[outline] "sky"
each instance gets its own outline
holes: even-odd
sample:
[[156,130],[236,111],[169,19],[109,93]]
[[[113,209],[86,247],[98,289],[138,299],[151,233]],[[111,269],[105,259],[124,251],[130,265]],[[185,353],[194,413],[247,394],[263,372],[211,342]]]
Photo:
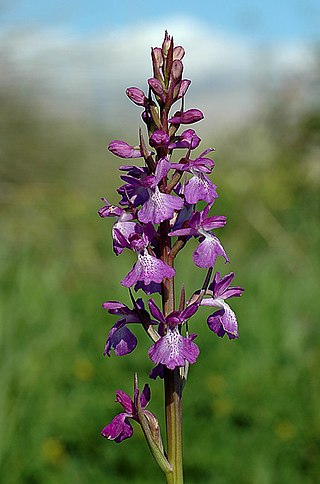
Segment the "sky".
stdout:
[[312,77],[317,65],[314,47],[320,39],[320,0],[217,0],[213,1],[195,0],[153,2],[144,0],[11,0],[1,5],[0,30],[0,86],[42,106],[45,112],[60,116],[92,116],[113,127],[122,126],[125,118],[130,125],[137,112],[128,106],[128,101],[123,94],[126,87],[134,85],[146,90],[146,79],[151,76],[150,48],[161,45],[165,28],[173,36],[177,44],[186,47],[185,77],[193,80],[188,96],[188,107],[198,107],[205,110],[219,129],[224,122],[236,125],[252,115],[270,99],[269,89],[275,86],[281,89],[299,85],[301,102],[305,102],[305,92],[312,92]]
[[181,2],[172,2],[172,0],[163,0],[159,2],[152,2],[145,0],[130,1],[126,0],[41,0],[13,0],[3,5],[0,25],[2,29],[37,27],[58,27],[82,36],[90,36],[139,24],[142,29],[144,25],[163,19],[186,17],[231,34],[249,38],[258,42],[299,41],[312,41],[318,38],[320,23],[320,0],[225,0],[205,1],[185,0]]

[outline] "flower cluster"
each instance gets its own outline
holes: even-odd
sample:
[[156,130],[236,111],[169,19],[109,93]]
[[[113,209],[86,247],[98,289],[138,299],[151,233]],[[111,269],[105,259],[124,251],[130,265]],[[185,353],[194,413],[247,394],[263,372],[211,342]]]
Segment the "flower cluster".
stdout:
[[[173,40],[166,32],[162,47],[152,48],[153,77],[147,80],[148,88],[146,93],[138,87],[130,87],[125,91],[131,101],[142,108],[142,119],[146,126],[149,148],[140,129],[138,142],[135,147],[122,140],[113,140],[107,147],[113,154],[124,159],[141,159],[141,164],[120,166],[122,184],[117,190],[120,197],[118,205],[112,205],[103,197],[104,204],[98,211],[100,217],[115,217],[112,232],[114,253],[118,256],[126,249],[136,253],[136,262],[128,274],[123,277],[121,284],[129,289],[132,302],[132,309],[119,301],[108,301],[102,304],[109,313],[119,318],[111,329],[107,338],[104,354],[110,356],[112,349],[117,356],[123,356],[135,350],[137,339],[131,329],[135,324],[142,325],[153,341],[148,353],[155,366],[150,376],[162,376],[165,368],[170,370],[195,363],[199,354],[199,348],[194,342],[196,334],[188,334],[186,323],[202,306],[211,306],[218,309],[206,319],[210,330],[221,337],[225,334],[231,339],[238,337],[237,321],[234,313],[224,300],[242,294],[243,288],[230,286],[234,273],[221,277],[217,271],[210,285],[208,281],[186,301],[183,290],[178,310],[167,305],[168,293],[173,291],[172,281],[175,275],[174,259],[190,239],[195,238],[199,241],[193,253],[193,261],[197,267],[207,269],[210,276],[219,255],[229,263],[227,254],[215,232],[226,224],[226,216],[209,214],[218,196],[215,185],[209,177],[215,165],[214,161],[209,157],[213,149],[208,147],[198,155],[194,153],[202,141],[193,128],[184,129],[178,134],[180,126],[193,124],[203,119],[205,115],[198,109],[185,109],[185,97],[191,81],[183,78],[183,58],[185,53],[183,47],[174,45]],[[117,398],[126,410],[102,431],[103,435],[118,442],[132,435],[132,430],[127,418],[136,418],[133,402],[118,390]],[[160,294],[163,305],[162,312],[153,298],[149,298],[147,310],[141,298],[135,298],[133,292],[142,291],[146,294]],[[199,201],[204,209],[196,208]],[[143,408],[149,398],[144,397]],[[179,162],[173,162],[173,155]]]

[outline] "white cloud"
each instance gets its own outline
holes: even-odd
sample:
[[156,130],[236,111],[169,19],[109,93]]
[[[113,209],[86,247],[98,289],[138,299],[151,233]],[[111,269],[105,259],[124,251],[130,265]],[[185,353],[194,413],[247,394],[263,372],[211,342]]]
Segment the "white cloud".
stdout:
[[181,44],[186,48],[185,67],[185,76],[193,81],[187,106],[200,107],[220,122],[230,122],[247,117],[255,110],[261,100],[260,86],[292,76],[302,75],[306,77],[313,68],[313,57],[306,45],[278,44],[274,46],[257,46],[244,39],[205,26],[189,18],[175,18],[148,25],[137,25],[89,38],[76,37],[69,32],[58,30],[3,32],[0,38],[1,42],[0,53],[3,66],[0,82],[8,86],[17,85],[40,102],[47,109],[59,115],[82,116],[89,114],[102,119],[104,123],[112,122],[118,124],[137,115],[137,110],[129,107],[123,94],[125,87],[132,85],[146,87],[146,78],[151,77],[150,46],[161,45],[165,28],[174,36],[176,44]]

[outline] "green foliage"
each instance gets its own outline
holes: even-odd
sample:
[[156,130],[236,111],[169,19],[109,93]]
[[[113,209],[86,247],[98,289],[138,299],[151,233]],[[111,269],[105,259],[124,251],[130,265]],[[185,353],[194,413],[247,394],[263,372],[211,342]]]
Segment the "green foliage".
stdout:
[[[109,234],[112,222],[95,216],[100,196],[106,195],[115,201],[113,192],[117,182],[116,163],[104,150],[109,136],[97,128],[53,121],[38,116],[6,96],[2,113],[3,144],[1,150],[1,256],[0,331],[1,336],[0,451],[1,481],[7,484],[131,483],[162,482],[162,477],[151,458],[140,430],[136,426],[134,438],[119,445],[102,439],[98,432],[120,410],[113,398],[116,388],[131,392],[133,371],[138,369],[141,383],[145,382],[151,366],[146,354],[149,343],[141,330],[139,346],[133,354],[123,358],[103,359],[102,350],[112,320],[99,306],[106,299],[129,300],[126,291],[118,283],[128,270],[133,259],[128,253],[116,258],[112,253]],[[201,350],[199,361],[191,370],[184,397],[184,446],[186,482],[228,484],[316,483],[320,472],[319,359],[319,193],[318,140],[319,112],[305,113],[292,120],[271,109],[266,117],[223,140],[214,140],[217,150],[215,176],[220,195],[214,213],[228,215],[229,223],[220,237],[231,259],[231,268],[219,262],[218,268],[223,274],[231,269],[237,273],[235,283],[246,287],[242,300],[231,300],[240,324],[240,340],[219,340],[205,325],[208,309],[193,318],[192,329],[199,334],[197,342]],[[182,252],[177,262],[180,283],[184,280],[189,295],[201,282],[204,272],[191,266],[192,246]],[[149,407],[163,420],[161,381],[151,383],[153,398]]]

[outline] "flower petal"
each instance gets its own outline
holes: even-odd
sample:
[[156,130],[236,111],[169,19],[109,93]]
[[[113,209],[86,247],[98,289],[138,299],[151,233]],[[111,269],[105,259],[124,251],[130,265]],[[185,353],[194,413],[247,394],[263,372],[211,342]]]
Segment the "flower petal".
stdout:
[[203,200],[210,204],[214,202],[218,195],[216,191],[216,187],[207,176],[199,172],[195,172],[193,177],[188,181],[185,187],[184,193],[186,201],[190,204],[194,204],[201,200]]
[[159,188],[155,186],[155,189],[148,189],[149,195],[148,200],[144,203],[142,207],[138,213],[138,217],[139,221],[145,223],[150,222],[154,224],[157,224],[172,218],[175,210],[180,210],[183,206],[183,200],[179,197],[173,195],[167,194],[160,192]]
[[190,364],[194,364],[199,354],[199,347],[189,339],[182,336],[179,332],[177,327],[172,329],[168,328],[166,334],[151,346],[148,353],[152,361],[157,365],[160,363],[164,365],[169,369],[173,369],[180,366],[184,366],[187,360]]
[[148,285],[152,282],[159,283],[165,278],[172,278],[175,274],[175,270],[171,267],[166,264],[161,260],[155,257],[150,255],[147,251],[143,251],[145,252],[138,254],[138,260],[131,271],[128,274],[120,283],[126,287],[130,287],[135,284],[139,281],[143,281],[144,285]]
[[223,308],[219,310],[210,316],[208,318],[207,322],[210,329],[214,332],[220,337],[223,337],[225,333],[228,335],[229,339],[233,339],[238,338],[238,327],[236,318],[235,314],[228,305],[224,302]]
[[[137,344],[137,340],[133,333],[125,326],[124,327],[125,320],[119,320],[111,329],[108,336],[106,343],[104,352],[104,356],[108,355],[110,358],[111,349],[114,349],[115,354],[118,356],[123,356],[132,352],[135,348]],[[122,325],[118,325],[119,321],[123,321]]]
[[110,440],[114,440],[115,442],[119,443],[124,440],[131,437],[133,433],[133,429],[127,417],[127,413],[121,413],[116,415],[112,421],[112,422],[107,425],[101,432],[102,435]]
[[218,256],[223,256],[227,262],[230,262],[218,238],[211,234],[207,234],[202,242],[198,245],[197,249],[193,252],[193,261],[198,267],[207,268],[213,267]]

